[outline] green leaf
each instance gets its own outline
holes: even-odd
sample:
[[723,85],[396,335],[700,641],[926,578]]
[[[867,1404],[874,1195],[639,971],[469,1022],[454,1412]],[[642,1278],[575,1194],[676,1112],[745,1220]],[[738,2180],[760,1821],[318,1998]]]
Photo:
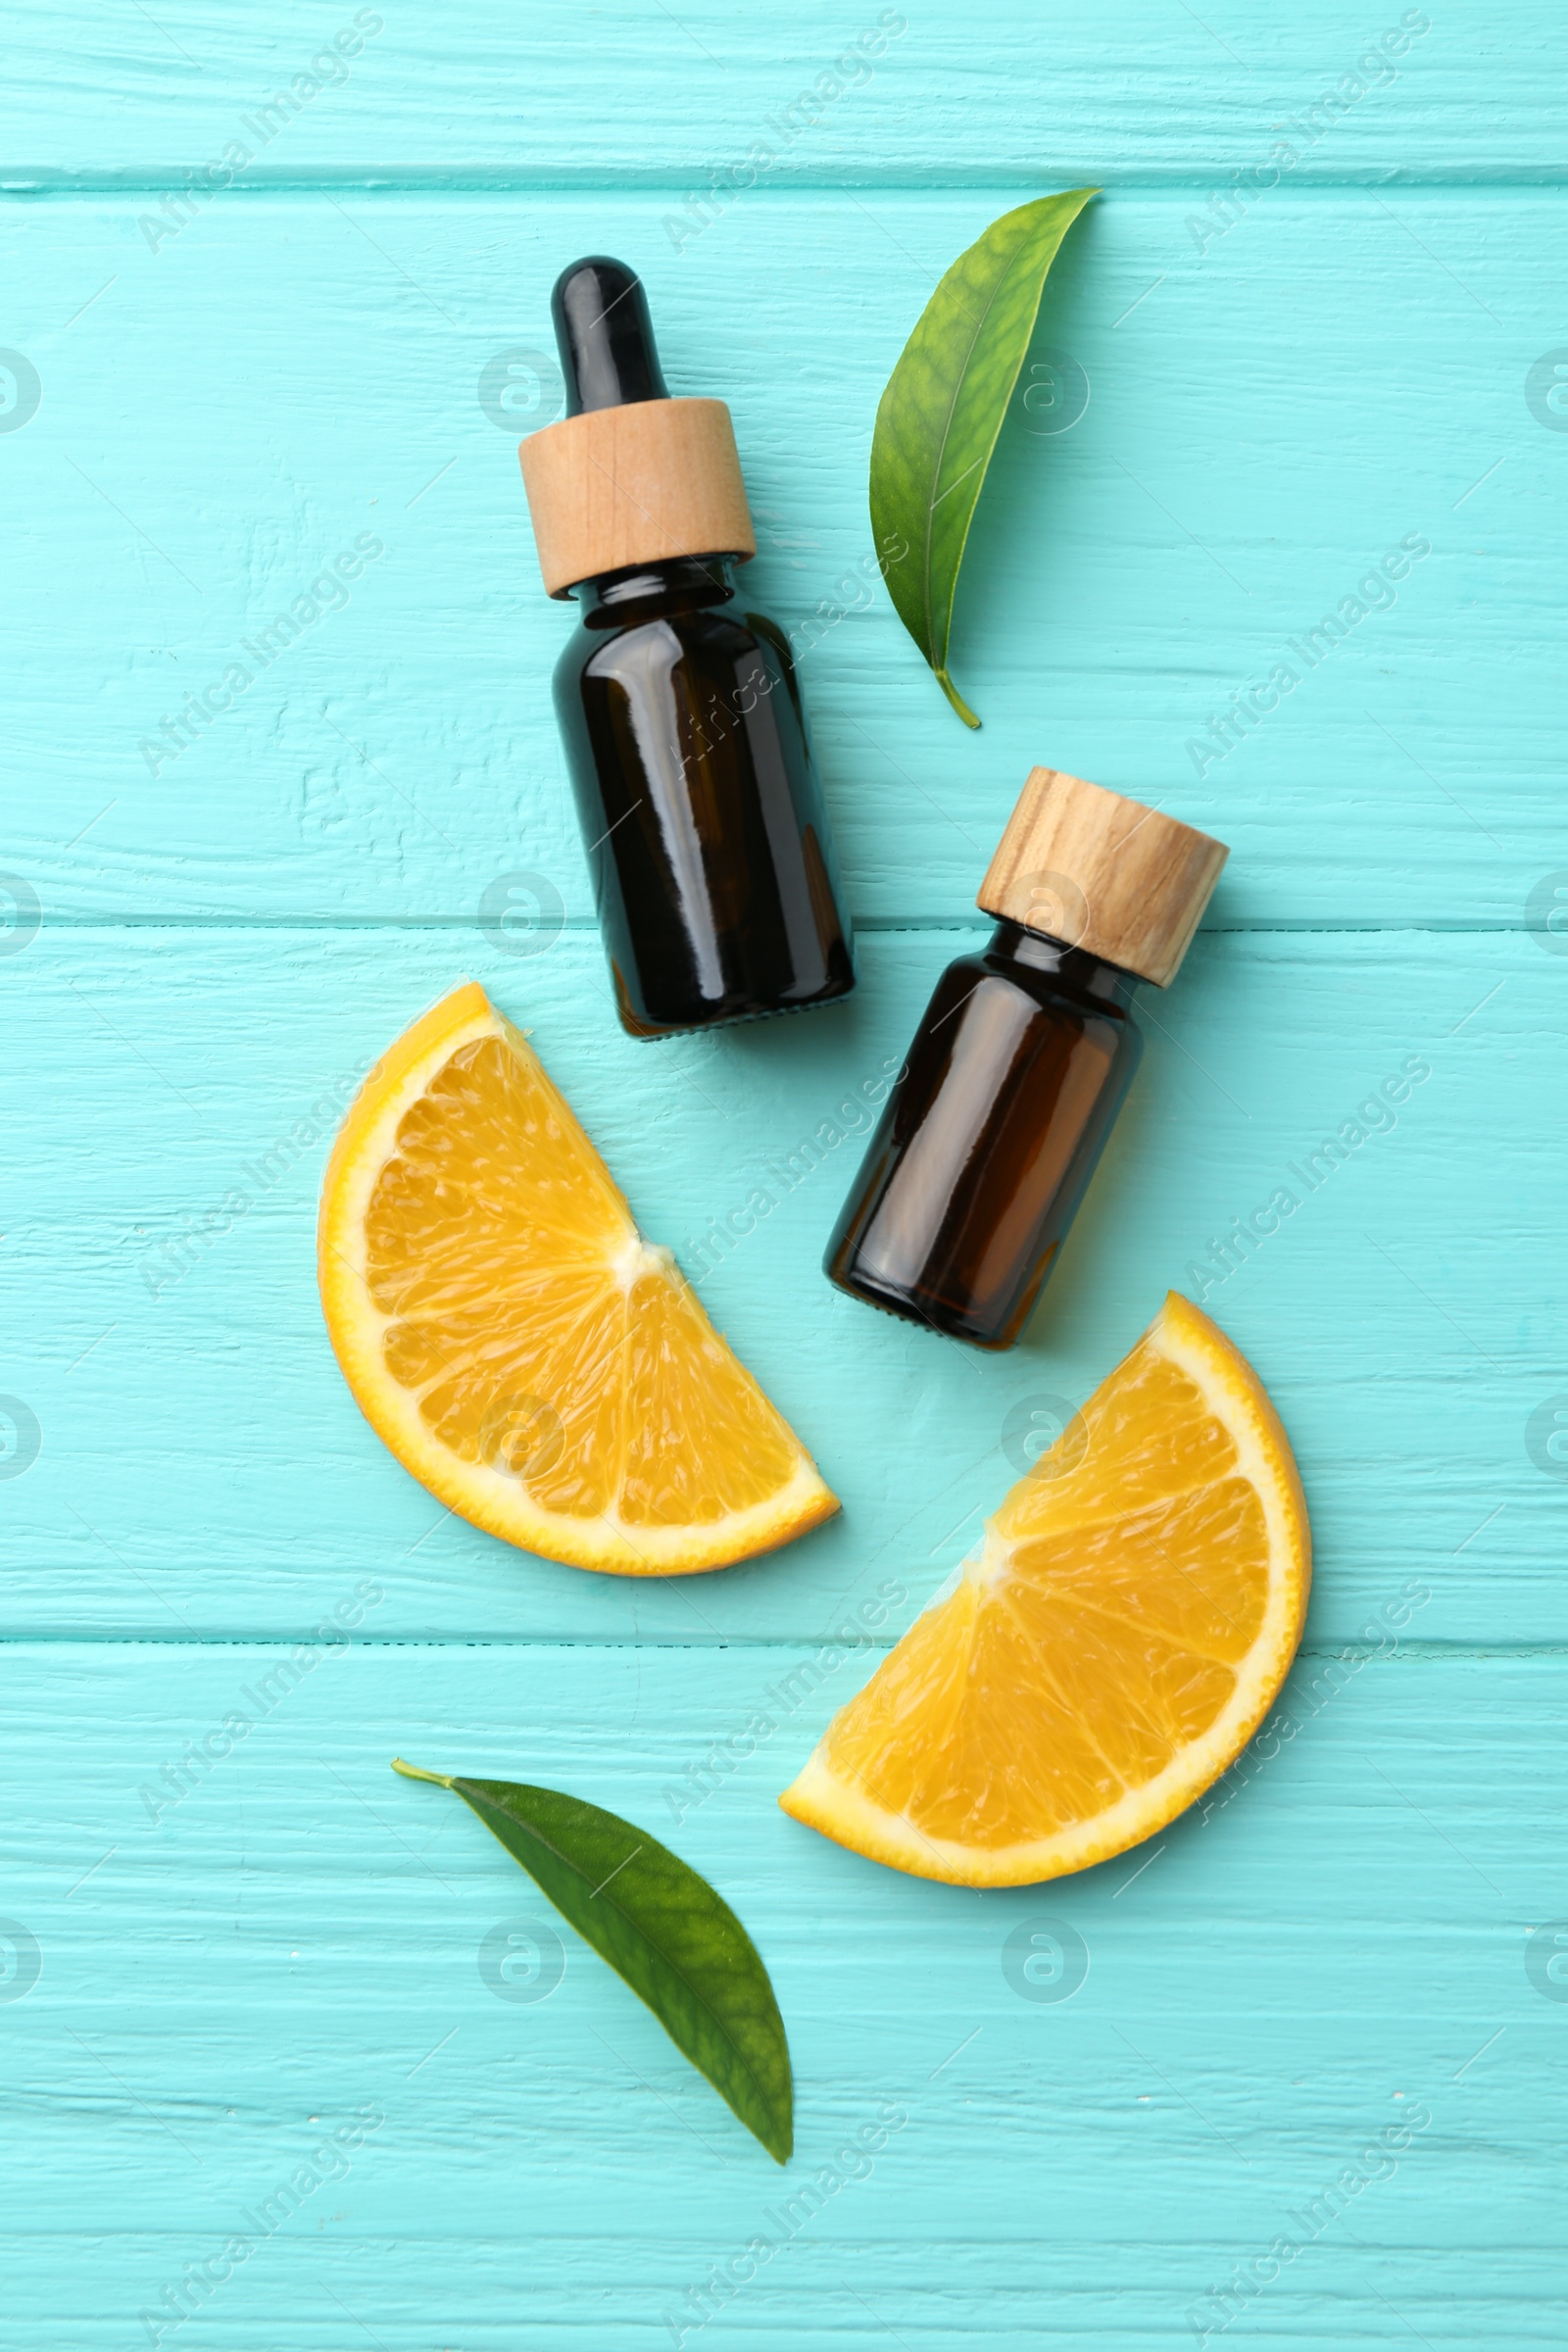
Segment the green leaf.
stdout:
[[[948,270],[915,325],[879,403],[870,461],[870,507],[874,537],[893,603],[960,717],[973,728],[981,722],[956,690],[947,668],[954,601],[969,529],[997,439],[1035,327],[1049,271],[1067,229],[1098,190],[1082,189],[1036,200],[1003,216]],[[890,560],[885,552],[903,542],[906,553]]]
[[781,2165],[793,2148],[792,2072],[784,2027],[765,1967],[737,1916],[708,1883],[659,1841],[618,1816],[563,1792],[510,1782],[473,1780],[428,1773],[395,1758],[393,1769],[410,1778],[431,1782],[457,1792],[538,1884],[555,1906],[647,2004],[679,2048]]

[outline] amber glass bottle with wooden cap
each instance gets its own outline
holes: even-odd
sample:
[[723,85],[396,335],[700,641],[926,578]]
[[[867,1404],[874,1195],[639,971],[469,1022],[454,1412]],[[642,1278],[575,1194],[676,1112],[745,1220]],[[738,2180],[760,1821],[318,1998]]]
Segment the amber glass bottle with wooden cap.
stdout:
[[976,901],[998,923],[983,952],[955,960],[941,978],[897,1079],[825,1259],[830,1280],[854,1297],[940,1332],[996,1350],[1013,1346],[1054,1265],[1136,1069],[1143,1045],[1129,1008],[1140,980],[1166,987],[1175,975],[1228,854],[1224,845],[1142,804],[1056,770],[1033,769]]
[[619,1014],[629,1032],[649,1037],[817,1005],[845,996],[854,985],[851,935],[790,645],[776,624],[737,606],[734,566],[756,554],[729,411],[718,399],[670,398],[662,378],[642,283],[621,262],[589,256],[562,273],[552,304],[566,392],[566,416],[521,443],[519,453],[546,590],[579,602],[579,624],[555,669],[555,695]]

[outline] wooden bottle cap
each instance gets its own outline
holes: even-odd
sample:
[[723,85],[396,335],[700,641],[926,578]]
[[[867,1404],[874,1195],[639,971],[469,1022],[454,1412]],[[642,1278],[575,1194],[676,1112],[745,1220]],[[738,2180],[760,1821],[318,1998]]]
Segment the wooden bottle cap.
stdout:
[[601,408],[564,418],[520,442],[519,457],[545,587],[557,599],[585,581],[643,564],[691,556],[723,555],[748,561],[757,550],[730,415],[725,403],[711,398],[663,398]]
[[977,906],[994,916],[1026,926],[1165,988],[1174,978],[1229,854],[1227,846],[1139,802],[1061,771],[1033,768],[977,896]]

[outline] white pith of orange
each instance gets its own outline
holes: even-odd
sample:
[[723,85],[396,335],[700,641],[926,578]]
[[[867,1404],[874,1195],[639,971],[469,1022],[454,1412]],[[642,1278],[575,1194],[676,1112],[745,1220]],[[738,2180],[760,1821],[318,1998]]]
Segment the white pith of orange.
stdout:
[[323,1309],[338,1362],[366,1417],[404,1466],[454,1511],[507,1542],[580,1567],[630,1576],[711,1571],[792,1540],[839,1507],[805,1448],[712,1326],[668,1250],[644,1243],[621,1193],[527,1042],[469,982],[429,1009],[378,1060],[350,1108],[325,1171],[318,1231],[318,1274]]
[[983,1541],[830,1727],[781,1803],[792,1816],[864,1855],[912,1874],[980,1887],[1035,1883],[1091,1866],[1146,1839],[1181,1811],[1236,1759],[1277,1693],[1299,1641],[1309,1583],[1309,1531],[1299,1479],[1278,1415],[1249,1363],[1200,1308],[1172,1293],[1152,1328],[989,1521]]

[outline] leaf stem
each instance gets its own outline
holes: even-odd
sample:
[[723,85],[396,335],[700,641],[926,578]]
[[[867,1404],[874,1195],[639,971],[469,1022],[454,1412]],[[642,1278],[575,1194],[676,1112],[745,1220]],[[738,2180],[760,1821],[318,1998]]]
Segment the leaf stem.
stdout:
[[951,705],[967,726],[977,730],[981,727],[981,721],[964,701],[957,691],[945,667],[937,667],[935,674]]
[[402,1776],[443,1787],[450,1790],[455,1788],[455,1780],[450,1777],[431,1772],[414,1766],[396,1756],[392,1761],[392,1769]]

